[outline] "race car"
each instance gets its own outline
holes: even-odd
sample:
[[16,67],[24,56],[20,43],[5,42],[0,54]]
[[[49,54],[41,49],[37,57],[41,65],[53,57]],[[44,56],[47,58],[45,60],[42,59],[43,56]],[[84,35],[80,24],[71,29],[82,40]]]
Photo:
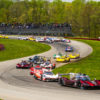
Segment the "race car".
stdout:
[[63,55],[60,53],[56,54],[54,54],[53,57],[55,59],[61,57]]
[[0,38],[7,39],[8,39],[8,36],[4,35],[0,35]]
[[35,64],[39,64],[44,63],[45,59],[43,56],[34,56],[33,58],[29,58],[29,62],[33,62]]
[[42,68],[38,65],[35,65],[31,67],[30,70],[30,75],[34,75],[34,70],[38,68]]
[[28,40],[28,37],[17,37],[18,40]]
[[37,40],[36,39],[32,37],[29,37],[28,40],[33,41]]
[[[74,87],[82,89],[94,88],[97,87],[95,88],[100,88],[100,80],[93,80],[91,81],[88,75],[79,73],[70,73],[66,74],[59,74],[59,78],[58,81],[60,82],[57,82],[63,86],[67,86]],[[65,76],[65,75],[69,77],[70,77],[70,79],[66,77]],[[64,77],[63,78],[63,76],[64,76]]]
[[51,61],[47,61],[39,65],[43,68],[49,67],[51,69],[55,69],[56,68],[56,64],[54,62],[52,65]]
[[69,62],[70,61],[70,57],[64,56],[60,56],[62,57],[56,58],[56,62]]
[[72,41],[67,39],[66,38],[66,42],[69,43]]
[[45,41],[44,38],[42,38],[38,37],[37,39],[36,37],[36,42],[44,42]]
[[22,69],[26,68],[28,69],[28,68],[32,67],[32,63],[25,61],[21,61],[21,63],[18,63],[16,66],[17,70],[19,68],[24,68]]
[[80,54],[78,53],[75,53],[67,55],[71,58],[69,59],[73,59],[80,58]]
[[34,78],[37,79],[42,80],[42,77],[43,71],[41,67],[35,67],[34,70]]
[[53,72],[47,71],[43,73],[41,79],[41,80],[45,82],[48,81],[58,81],[58,74],[54,75]]
[[35,64],[42,64],[47,61],[51,61],[51,58],[50,57],[40,56],[34,56],[33,58],[29,58],[29,62],[33,62]]
[[73,47],[69,46],[66,46],[65,51],[68,52],[72,52],[73,51]]

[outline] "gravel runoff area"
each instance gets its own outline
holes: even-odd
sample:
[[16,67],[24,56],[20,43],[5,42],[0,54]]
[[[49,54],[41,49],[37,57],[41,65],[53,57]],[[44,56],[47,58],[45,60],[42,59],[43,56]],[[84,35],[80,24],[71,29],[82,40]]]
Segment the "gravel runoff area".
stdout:
[[[12,65],[13,65],[14,68],[16,64],[16,63],[22,60],[22,59],[26,59],[30,57],[26,57],[24,58],[16,59],[3,62],[0,62],[0,98],[3,98],[5,100],[38,100],[42,99],[47,100],[63,100],[67,99],[71,100],[75,99],[73,100],[96,100],[100,98],[100,93],[99,89],[98,91],[85,91],[71,88],[65,87],[61,87],[64,89],[60,89],[60,87],[59,85],[59,89],[55,88],[49,89],[47,85],[47,88],[33,87],[32,88],[28,86],[21,87],[17,85],[19,83],[17,82],[16,81],[16,86],[14,85],[10,85],[12,84],[6,83],[5,79],[3,82],[1,75],[2,76],[3,73],[5,73],[11,69]],[[71,41],[73,42],[69,44],[72,45],[76,50],[77,52],[77,48],[79,53],[80,51],[81,58],[88,56],[92,51],[92,49],[89,45],[79,42],[75,41]],[[52,49],[49,51],[38,55],[50,56],[54,55],[53,54],[58,52],[57,49],[58,48],[54,48],[56,47],[52,45]],[[9,74],[7,78],[10,80],[9,76]],[[60,66],[58,63],[57,66]]]

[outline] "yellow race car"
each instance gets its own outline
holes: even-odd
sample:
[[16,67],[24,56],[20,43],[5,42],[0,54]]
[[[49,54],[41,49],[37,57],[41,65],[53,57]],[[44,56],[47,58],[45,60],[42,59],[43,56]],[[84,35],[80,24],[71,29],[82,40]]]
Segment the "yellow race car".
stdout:
[[33,41],[37,40],[36,39],[31,37],[29,38],[28,39],[28,40]]
[[1,36],[0,34],[0,38],[3,38],[2,34]]
[[80,54],[74,53],[72,54],[70,54],[67,56],[71,58],[69,59],[73,59],[80,58]]
[[8,39],[8,36],[2,35],[0,35],[0,38]]
[[70,61],[70,57],[65,56],[61,56],[61,57],[56,58],[56,62],[69,62]]

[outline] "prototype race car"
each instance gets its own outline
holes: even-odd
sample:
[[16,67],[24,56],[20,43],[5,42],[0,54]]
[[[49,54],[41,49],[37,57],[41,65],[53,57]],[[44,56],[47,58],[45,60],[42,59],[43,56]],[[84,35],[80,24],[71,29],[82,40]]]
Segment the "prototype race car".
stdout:
[[43,71],[41,67],[35,67],[34,70],[34,78],[37,79],[42,80],[42,77]]
[[[91,81],[88,75],[79,73],[69,73],[67,74],[59,74],[59,81],[58,79],[60,85],[61,84],[63,86],[67,86],[79,88],[84,89],[93,88],[97,87],[100,88],[100,80],[95,80]],[[70,77],[70,79],[69,79],[66,77],[65,76],[66,75]],[[62,76],[64,75],[64,77]]]
[[56,62],[69,62],[70,61],[70,57],[64,56],[60,56],[62,57],[56,58]]
[[74,53],[72,54],[67,55],[71,58],[69,59],[73,59],[80,58],[80,54]]
[[34,66],[30,68],[30,75],[34,75],[34,70],[38,68],[42,68],[38,65],[34,65]]
[[54,75],[53,72],[47,71],[43,73],[41,79],[43,79],[41,80],[45,82],[48,81],[58,81],[58,74]]
[[32,63],[26,61],[22,61],[22,62],[17,64],[16,66],[17,70],[19,68],[24,68],[22,69],[26,68],[28,69],[28,68],[32,67]]
[[68,45],[65,49],[66,52],[72,52],[73,51],[73,47],[69,46]]

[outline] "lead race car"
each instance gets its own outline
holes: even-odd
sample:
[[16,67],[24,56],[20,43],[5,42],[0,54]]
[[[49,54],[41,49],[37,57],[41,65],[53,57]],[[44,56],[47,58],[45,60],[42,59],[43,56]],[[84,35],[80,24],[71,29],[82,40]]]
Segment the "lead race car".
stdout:
[[[89,76],[85,74],[77,73],[68,73],[66,74],[59,74],[59,84],[61,84],[63,86],[67,86],[79,88],[83,89],[94,88],[100,88],[100,80],[90,80]],[[66,77],[64,76],[66,75],[70,77],[70,79],[69,79]]]

